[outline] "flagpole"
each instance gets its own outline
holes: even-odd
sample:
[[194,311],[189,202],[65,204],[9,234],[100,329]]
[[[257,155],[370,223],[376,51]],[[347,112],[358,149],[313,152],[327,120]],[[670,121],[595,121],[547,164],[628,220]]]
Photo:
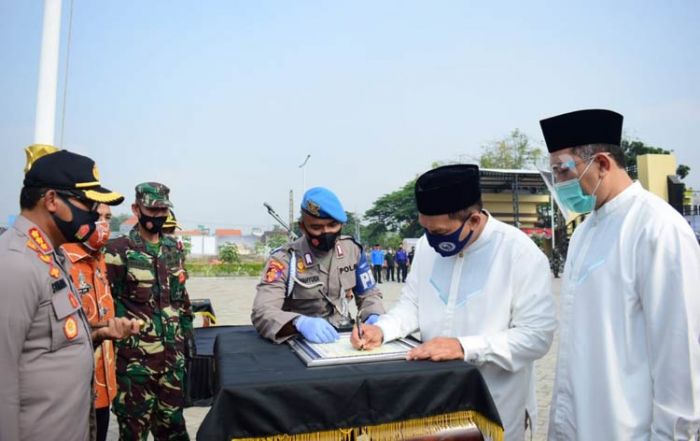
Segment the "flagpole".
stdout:
[[34,144],[41,144],[54,145],[55,139],[55,127],[59,56],[60,48],[61,0],[44,0],[44,9],[42,39],[37,94],[37,101],[34,140]]

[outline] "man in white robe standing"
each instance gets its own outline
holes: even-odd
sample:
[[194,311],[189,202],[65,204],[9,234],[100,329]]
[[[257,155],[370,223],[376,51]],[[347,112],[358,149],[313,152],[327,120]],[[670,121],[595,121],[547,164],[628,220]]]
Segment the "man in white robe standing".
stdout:
[[532,240],[519,230],[495,219],[482,207],[478,166],[461,164],[439,167],[424,174],[416,181],[415,192],[420,224],[425,228],[425,235],[417,242],[414,260],[399,302],[389,313],[380,316],[375,326],[363,324],[363,338],[358,337],[357,327],[353,330],[352,343],[357,348],[369,349],[420,330],[423,344],[409,352],[408,360],[463,360],[477,366],[486,381],[504,426],[506,440],[523,440],[528,416],[534,419],[536,409],[533,361],[545,355],[551,344],[556,322],[548,260]]
[[623,116],[608,110],[582,110],[553,117],[540,122],[550,155],[554,184],[560,203],[573,212],[590,214],[575,231],[570,242],[560,297],[560,331],[559,352],[550,418],[549,440],[685,440],[697,435],[700,413],[700,249],[691,229],[681,215],[662,199],[643,189],[639,182],[633,182],[625,171],[624,157],[620,147]]

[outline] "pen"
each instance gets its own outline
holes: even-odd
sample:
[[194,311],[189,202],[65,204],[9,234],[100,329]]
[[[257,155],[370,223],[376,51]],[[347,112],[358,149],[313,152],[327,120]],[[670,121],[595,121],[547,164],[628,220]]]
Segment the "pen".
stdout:
[[361,340],[363,337],[363,330],[361,324],[361,312],[359,309],[357,315],[356,319],[356,323],[358,330],[358,336]]

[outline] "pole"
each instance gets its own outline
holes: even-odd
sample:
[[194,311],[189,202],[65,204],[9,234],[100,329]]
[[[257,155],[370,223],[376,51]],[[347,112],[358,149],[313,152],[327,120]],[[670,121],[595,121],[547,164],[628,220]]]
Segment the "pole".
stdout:
[[289,198],[289,218],[288,227],[289,225],[288,234],[289,241],[294,240],[293,225],[293,189],[290,189]]
[[306,188],[306,180],[305,176],[306,166],[309,160],[311,155],[309,154],[308,153],[305,159],[299,166],[302,170],[302,194],[305,192]]
[[551,226],[551,231],[552,239],[551,237],[552,247],[552,251],[554,254],[556,242],[555,241],[555,229],[556,225],[555,220],[555,216],[556,214],[554,210],[554,205],[553,196],[550,192],[550,204]]
[[37,96],[37,105],[35,125],[34,144],[41,144],[54,145],[58,67],[60,46],[61,0],[44,0],[44,10],[42,39]]

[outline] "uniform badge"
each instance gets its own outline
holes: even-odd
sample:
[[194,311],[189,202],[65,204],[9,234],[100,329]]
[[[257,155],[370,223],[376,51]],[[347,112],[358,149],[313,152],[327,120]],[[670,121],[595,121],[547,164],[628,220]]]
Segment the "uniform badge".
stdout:
[[296,265],[297,273],[301,274],[305,272],[306,268],[306,267],[303,261],[298,259]]
[[90,231],[90,226],[86,224],[83,224],[79,229],[76,235],[75,235],[77,239],[81,240],[85,238]]
[[49,270],[49,275],[54,278],[58,279],[61,275],[60,270],[52,265],[51,266]]
[[65,335],[68,340],[73,340],[78,334],[78,326],[76,321],[73,316],[69,316],[65,321],[63,329]]
[[28,232],[29,236],[34,242],[42,252],[46,252],[51,251],[51,247],[48,242],[40,231],[36,227],[32,227]]
[[265,273],[265,283],[272,283],[278,281],[283,275],[286,268],[286,265],[281,262],[274,259],[270,259],[268,266]]
[[47,264],[51,263],[51,259],[52,260],[50,255],[41,254],[37,254],[40,260]]
[[306,265],[312,265],[313,263],[313,259],[311,254],[310,253],[306,253],[304,256],[304,260]]
[[81,270],[78,276],[78,289],[80,294],[83,295],[89,293],[92,287],[86,282],[84,274]]
[[344,256],[344,253],[342,248],[340,244],[341,243],[336,243],[336,248],[338,257],[341,258]]
[[310,212],[312,215],[316,216],[320,216],[320,206],[312,201],[308,199],[306,206],[306,210]]
[[71,292],[69,292],[68,297],[70,303],[73,308],[78,308],[80,305],[77,299],[73,293]]

